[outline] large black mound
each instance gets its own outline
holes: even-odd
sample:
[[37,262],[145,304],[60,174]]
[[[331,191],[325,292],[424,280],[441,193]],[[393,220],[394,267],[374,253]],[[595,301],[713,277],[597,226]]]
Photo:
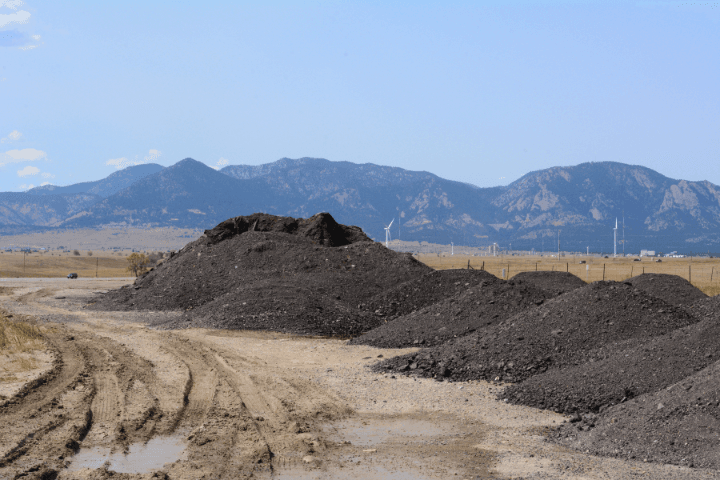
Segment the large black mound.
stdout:
[[627,281],[635,287],[674,305],[689,305],[700,300],[707,298],[707,295],[683,278],[676,275],[647,273],[630,278]]
[[512,280],[529,284],[553,294],[553,296],[563,294],[586,285],[586,283],[578,277],[568,272],[552,271],[530,271],[519,273],[511,278]]
[[521,280],[504,281],[489,274],[483,275],[478,272],[475,277],[474,287],[470,281],[463,283],[464,291],[439,302],[385,324],[352,340],[350,344],[360,344],[386,348],[400,348],[412,346],[436,346],[454,338],[464,336],[498,323],[516,314],[541,304],[553,295]]
[[599,361],[621,350],[636,339],[649,339],[698,322],[696,318],[681,308],[668,304],[625,283],[609,282],[596,282],[567,293],[477,332],[419,352],[389,359],[374,366],[378,370],[411,371],[426,377],[447,378],[455,380],[496,379],[508,382],[518,382],[552,369],[569,367],[592,361]]
[[264,329],[293,333],[347,337],[358,335],[380,324],[380,318],[363,310],[362,305],[374,296],[395,286],[428,273],[431,269],[415,260],[411,255],[394,252],[370,240],[358,229],[337,224],[328,213],[322,213],[308,219],[295,219],[262,214],[234,218],[222,223],[154,269],[136,280],[135,285],[110,292],[90,308],[105,310],[181,310],[183,315],[161,326],[165,328],[198,327],[240,329]]
[[579,421],[564,425],[555,434],[559,442],[578,449],[601,455],[683,465],[699,468],[720,468],[720,362],[716,362],[699,372],[655,393],[644,395],[608,409],[598,416],[588,414]]
[[491,282],[500,281],[497,277],[485,271],[465,269],[449,269],[432,271],[418,278],[404,283],[386,292],[382,292],[371,299],[366,305],[366,309],[384,317],[388,321],[417,311],[427,306],[447,299],[482,282]]
[[566,413],[583,412],[597,412],[626,400],[643,394],[656,392],[689,376],[715,362],[720,356],[720,323],[717,318],[707,318],[699,322],[647,341],[637,339],[636,345],[601,360],[559,370],[553,370],[529,379],[522,383],[508,387],[501,395],[512,402],[536,407],[547,408]]

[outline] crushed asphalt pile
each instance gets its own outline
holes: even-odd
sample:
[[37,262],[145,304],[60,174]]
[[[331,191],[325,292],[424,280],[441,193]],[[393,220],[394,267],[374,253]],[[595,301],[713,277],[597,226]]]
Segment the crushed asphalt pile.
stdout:
[[431,269],[414,259],[410,254],[398,253],[370,240],[359,228],[341,225],[325,212],[304,220],[260,214],[230,219],[217,226],[148,273],[138,278],[132,286],[109,292],[89,308],[101,310],[181,310],[184,314],[161,327],[168,328],[188,328],[266,329],[291,333],[348,337],[358,335],[379,325],[382,319],[361,307],[374,296],[429,273]]
[[500,281],[497,277],[485,271],[462,269],[432,271],[418,278],[404,283],[386,292],[381,293],[371,299],[364,307],[379,316],[383,316],[388,321],[417,311],[427,306],[446,300],[451,297],[483,282],[487,283]]
[[586,285],[586,283],[578,277],[570,273],[557,271],[530,271],[528,272],[522,272],[512,277],[514,281],[532,285],[537,288],[544,290],[552,294],[552,296],[563,294]]
[[[520,312],[526,311],[542,303],[551,297],[549,293],[521,280],[504,281],[484,272],[476,272],[470,271],[466,283],[459,282],[464,286],[464,291],[434,304],[385,324],[352,340],[350,344],[360,344],[386,348],[400,348],[414,346],[438,346],[454,338],[464,336],[496,324]],[[470,287],[470,276],[481,281]]]
[[668,304],[625,283],[609,282],[597,282],[574,290],[477,332],[419,352],[389,359],[376,365],[376,370],[414,373],[421,376],[459,380],[485,379],[516,383],[549,370],[576,366],[586,362],[603,360],[637,342],[647,340],[697,322],[697,318],[681,308]]
[[626,281],[635,287],[674,305],[689,305],[700,300],[707,298],[705,294],[686,280],[676,275],[646,273],[629,279]]
[[548,408],[565,413],[602,411],[606,408],[646,393],[652,393],[680,381],[720,359],[720,323],[713,317],[644,342],[640,340],[637,345],[614,354],[604,359],[560,370],[549,371],[506,389],[502,396],[512,402],[543,408]]
[[698,468],[720,468],[720,362],[715,362],[706,368],[658,392],[641,396],[611,408],[599,416],[593,415],[577,416],[574,421],[561,427],[555,434],[559,442],[578,449],[600,455],[675,464]]

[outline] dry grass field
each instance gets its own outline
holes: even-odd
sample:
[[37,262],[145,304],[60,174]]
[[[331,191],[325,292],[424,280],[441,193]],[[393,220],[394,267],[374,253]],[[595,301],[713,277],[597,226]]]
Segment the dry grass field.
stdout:
[[52,251],[44,253],[0,252],[0,278],[12,278],[27,277],[31,278],[50,277],[64,277],[70,273],[77,273],[81,278],[94,277],[102,278],[115,277],[129,277],[126,258],[131,252],[129,251],[113,253],[104,251],[93,251],[91,256],[85,251],[80,251],[81,255]]
[[[660,273],[677,275],[689,280],[695,286],[710,296],[720,294],[720,258],[662,258],[660,263],[652,258],[642,258],[639,262],[630,257],[620,258],[606,258],[582,256],[551,257],[545,256],[511,256],[483,257],[460,255],[449,256],[427,255],[420,254],[416,258],[431,267],[437,269],[468,268],[468,260],[472,268],[478,269],[482,268],[498,277],[502,277],[502,270],[505,269],[505,278],[509,278],[521,272],[539,270],[552,271],[567,271],[588,282],[603,280],[621,281],[643,273]],[[581,264],[581,260],[587,263]]]
[[48,351],[39,328],[32,324],[21,320],[17,320],[0,310],[0,402],[14,393],[25,383],[51,366],[52,357]]

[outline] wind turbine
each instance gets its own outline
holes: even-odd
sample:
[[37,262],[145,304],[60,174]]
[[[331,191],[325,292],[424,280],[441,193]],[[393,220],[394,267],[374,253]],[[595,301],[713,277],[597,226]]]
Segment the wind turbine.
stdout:
[[616,217],[616,224],[614,230],[613,228],[614,234],[614,257],[618,256],[617,255],[617,248],[616,250],[617,242],[617,238],[618,222]]
[[386,242],[385,240],[386,246],[386,248],[390,248],[389,247],[388,245],[390,240],[391,235],[390,230],[391,226],[394,221],[394,218],[392,219],[389,225],[385,226],[386,238]]

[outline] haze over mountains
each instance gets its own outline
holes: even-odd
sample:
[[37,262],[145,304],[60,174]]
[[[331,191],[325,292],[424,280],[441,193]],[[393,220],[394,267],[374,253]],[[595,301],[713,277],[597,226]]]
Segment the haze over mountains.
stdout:
[[258,166],[233,165],[217,171],[196,160],[185,159],[167,168],[153,164],[130,167],[95,182],[87,182],[64,187],[44,186],[22,193],[0,192],[0,228],[3,234],[39,229],[96,228],[107,226],[171,226],[208,229],[230,217],[260,212],[304,218],[328,210],[339,223],[358,225],[377,240],[384,239],[383,226],[395,217],[392,232],[396,239],[483,246],[495,242],[518,249],[556,250],[559,230],[561,250],[611,252],[615,217],[625,218],[625,252],[638,252],[643,248],[665,251],[717,251],[720,246],[720,187],[711,183],[671,179],[645,167],[612,162],[586,163],[571,167],[558,167],[532,172],[505,187],[482,188],[441,178],[427,172],[418,172],[392,167],[308,158],[284,159]]

